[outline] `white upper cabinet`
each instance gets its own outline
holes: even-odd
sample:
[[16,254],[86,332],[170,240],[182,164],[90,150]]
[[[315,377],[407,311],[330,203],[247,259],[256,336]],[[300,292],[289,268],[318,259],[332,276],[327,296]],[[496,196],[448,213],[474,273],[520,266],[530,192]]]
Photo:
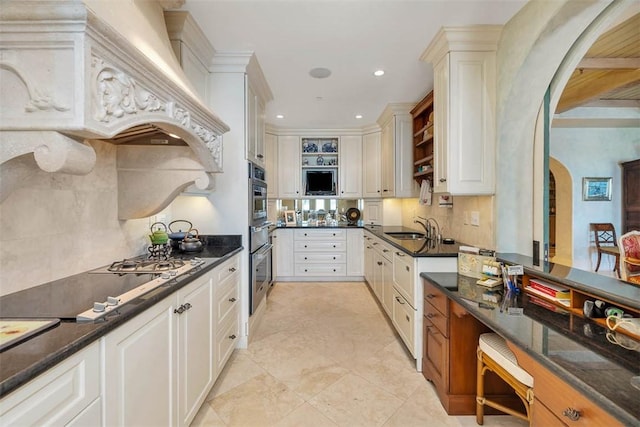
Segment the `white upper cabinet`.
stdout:
[[265,131],[265,102],[253,87],[248,75],[246,81],[246,129],[247,134],[246,141],[246,159],[264,167],[266,166]]
[[496,125],[495,120],[496,68],[496,50],[502,26],[481,26],[442,28],[420,58],[434,65],[434,140],[434,193],[446,192],[456,195],[484,195],[493,194],[495,190]]
[[278,178],[278,196],[281,198],[297,198],[302,196],[301,189],[300,136],[279,136],[277,149],[278,153],[278,164],[277,168]]
[[339,189],[338,196],[341,198],[362,198],[362,136],[340,136],[340,144],[339,183]]
[[272,199],[278,197],[278,167],[277,169],[278,161],[277,157],[278,155],[278,137],[271,133],[266,133],[264,142],[265,158],[265,170],[267,186],[267,198]]
[[363,198],[379,198],[382,196],[381,167],[381,133],[379,132],[364,134],[362,144],[363,194]]
[[414,104],[399,103],[397,104],[389,104],[385,109],[378,120],[381,130],[381,155],[380,159],[381,179],[381,189],[382,197],[417,197],[419,189],[413,178],[413,141],[412,118],[410,112]]

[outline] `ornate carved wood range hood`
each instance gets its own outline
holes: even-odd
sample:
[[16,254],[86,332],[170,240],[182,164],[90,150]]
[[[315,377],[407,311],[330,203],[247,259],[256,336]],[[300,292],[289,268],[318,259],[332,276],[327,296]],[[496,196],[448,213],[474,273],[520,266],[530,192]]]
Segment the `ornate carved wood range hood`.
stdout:
[[[230,129],[199,100],[192,90],[170,49],[164,51],[153,46],[170,46],[167,35],[141,29],[139,37],[125,37],[79,0],[40,1],[4,1],[0,11],[0,164],[20,168],[18,157],[32,153],[38,166],[45,171],[82,175],[91,172],[96,162],[96,153],[87,140],[107,140],[117,145],[117,157],[119,217],[123,219],[142,218],[160,211],[187,187],[194,184],[201,190],[214,188],[214,173],[222,172],[222,134]],[[0,203],[19,185],[19,179],[3,183],[0,189]],[[162,6],[180,7],[184,0],[165,1],[154,3],[162,14]],[[130,2],[112,2],[110,7],[129,8],[139,15],[141,11]]]

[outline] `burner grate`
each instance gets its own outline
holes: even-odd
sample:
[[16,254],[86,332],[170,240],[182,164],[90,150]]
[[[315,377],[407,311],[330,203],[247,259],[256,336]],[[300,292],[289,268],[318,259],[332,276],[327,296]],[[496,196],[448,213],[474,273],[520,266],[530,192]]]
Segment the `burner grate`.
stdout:
[[165,260],[145,259],[126,259],[112,263],[107,269],[109,272],[122,274],[131,273],[158,273],[179,268],[185,265],[184,260],[170,258]]

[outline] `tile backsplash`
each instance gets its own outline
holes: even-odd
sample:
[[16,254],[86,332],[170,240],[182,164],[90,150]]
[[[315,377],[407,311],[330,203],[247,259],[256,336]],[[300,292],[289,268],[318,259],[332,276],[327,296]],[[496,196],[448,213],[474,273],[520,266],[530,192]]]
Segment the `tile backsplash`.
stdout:
[[116,146],[100,141],[92,141],[91,146],[96,150],[97,162],[92,172],[84,176],[76,176],[59,173],[47,173],[38,168],[32,156],[21,156],[0,166],[0,182],[11,175],[21,174],[21,186],[10,194],[0,205],[0,296],[107,264],[116,260],[140,254],[146,251],[148,244],[149,219],[118,221],[117,202]]

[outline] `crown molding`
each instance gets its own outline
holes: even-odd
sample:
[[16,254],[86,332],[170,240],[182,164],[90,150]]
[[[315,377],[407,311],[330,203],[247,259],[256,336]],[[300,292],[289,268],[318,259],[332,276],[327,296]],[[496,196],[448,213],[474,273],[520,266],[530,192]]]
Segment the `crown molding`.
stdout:
[[454,27],[443,27],[438,31],[433,39],[420,57],[420,60],[434,64],[438,62],[448,53],[452,51],[496,51],[498,43],[502,33],[503,25],[472,25],[474,26]]

